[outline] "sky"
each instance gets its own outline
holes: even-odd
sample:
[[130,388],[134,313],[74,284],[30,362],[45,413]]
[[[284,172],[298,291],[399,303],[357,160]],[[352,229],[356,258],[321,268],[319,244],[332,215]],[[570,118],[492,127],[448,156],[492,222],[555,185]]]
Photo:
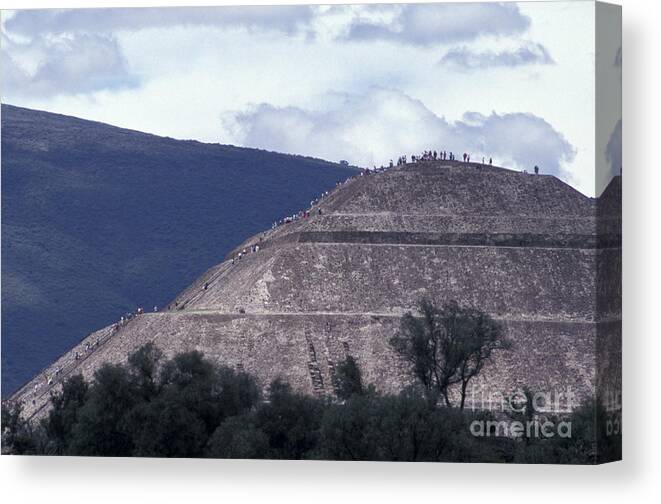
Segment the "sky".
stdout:
[[[113,9],[33,10],[2,11],[1,29],[2,102],[90,119],[160,135],[307,155],[369,167],[384,165],[401,155],[431,149],[470,153],[473,160],[493,158],[494,164],[529,172],[537,164],[543,173],[553,173],[588,196],[598,195],[621,166],[621,119],[609,116],[608,136],[595,142],[595,26],[593,1],[558,2],[401,4]],[[617,77],[621,69],[621,46],[610,48],[605,72]],[[604,163],[606,176],[595,178],[595,161]]]

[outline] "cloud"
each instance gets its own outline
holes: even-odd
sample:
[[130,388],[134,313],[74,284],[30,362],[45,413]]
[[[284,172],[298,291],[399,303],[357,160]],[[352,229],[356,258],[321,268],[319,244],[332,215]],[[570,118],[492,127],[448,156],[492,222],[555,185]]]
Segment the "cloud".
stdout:
[[622,120],[620,119],[617,123],[608,142],[606,150],[606,158],[610,166],[610,175],[615,176],[621,174],[622,162]]
[[6,31],[25,36],[78,32],[83,33],[111,33],[117,31],[135,31],[143,29],[177,26],[213,26],[229,28],[243,27],[251,29],[257,28],[292,33],[296,32],[312,18],[313,10],[311,6],[241,6],[237,7],[196,7],[68,9],[26,10],[17,11],[15,15],[4,23]]
[[[530,19],[521,13],[518,6],[510,3],[450,3],[446,4],[418,4],[392,6],[399,13],[390,20],[381,22],[358,16],[352,23],[346,36],[350,40],[359,41],[379,39],[391,40],[409,44],[423,46],[441,43],[458,42],[472,40],[484,35],[507,35],[521,33],[529,27]],[[384,6],[377,6],[378,10]]]
[[[103,89],[112,89],[130,87],[137,85],[137,78],[130,73],[127,63],[116,40],[112,36],[77,34],[55,38],[36,37],[29,42],[21,44],[14,43],[3,37],[2,65],[3,71],[3,96],[11,98],[17,96],[35,96],[86,93]],[[18,61],[23,61],[24,65],[19,65]],[[32,61],[31,65],[24,63]]]
[[543,45],[531,42],[528,42],[514,50],[505,50],[498,52],[489,51],[483,52],[475,52],[465,47],[456,48],[452,49],[443,56],[439,63],[446,66],[456,68],[462,70],[472,70],[499,67],[516,67],[528,65],[545,65],[554,64],[554,61]]
[[530,19],[521,13],[517,5],[504,3],[450,4],[317,6],[311,5],[199,7],[66,9],[49,9],[19,10],[2,24],[7,33],[29,37],[39,35],[69,33],[110,33],[177,26],[200,26],[282,32],[288,34],[305,33],[309,35],[318,27],[317,22],[323,19],[332,19],[337,16],[346,23],[344,39],[359,40],[388,39],[416,45],[472,40],[482,35],[505,35],[523,32],[530,26]]
[[19,10],[3,20],[1,57],[3,66],[3,98],[12,100],[16,97],[39,97],[85,93],[137,86],[140,80],[129,72],[127,61],[117,41],[117,35],[122,31],[130,32],[153,28],[166,28],[176,26],[199,26],[254,30],[277,31],[292,35],[308,23],[313,13],[311,6],[246,6],[216,8],[211,7],[156,8],[52,9]]
[[335,103],[328,110],[307,110],[295,107],[277,107],[267,104],[261,104],[247,111],[232,114],[224,118],[227,129],[233,131],[236,138],[243,145],[284,152],[305,154],[333,160],[346,159],[353,163],[364,166],[382,165],[404,153],[416,153],[426,149],[443,149],[456,152],[470,152],[474,159],[493,157],[495,162],[513,168],[530,169],[535,165],[540,166],[544,173],[551,173],[567,179],[572,175],[565,172],[564,165],[572,161],[575,155],[575,148],[548,123],[536,115],[519,113],[482,115],[474,112],[465,114],[461,121],[451,122],[436,115],[422,103],[397,90],[380,88],[373,88],[363,94],[348,94],[331,97],[326,103]]
[[[130,73],[128,64],[118,40],[125,41],[124,35],[148,29],[161,29],[160,36],[172,27],[207,27],[230,31],[240,31],[282,34],[286,36],[301,34],[309,41],[328,32],[331,40],[388,38],[406,43],[423,45],[437,42],[472,39],[482,34],[503,34],[525,29],[530,22],[514,4],[451,4],[439,5],[309,6],[260,6],[214,7],[65,9],[13,10],[12,15],[2,20],[2,49],[4,97],[44,98],[48,96],[69,95],[136,86],[150,76],[139,79]],[[165,61],[172,61],[172,54],[164,55]]]
[[0,53],[0,65],[2,69],[2,83],[3,95],[7,95],[8,91],[11,93],[24,88],[30,78],[28,74],[22,70],[18,64],[14,60],[5,50]]

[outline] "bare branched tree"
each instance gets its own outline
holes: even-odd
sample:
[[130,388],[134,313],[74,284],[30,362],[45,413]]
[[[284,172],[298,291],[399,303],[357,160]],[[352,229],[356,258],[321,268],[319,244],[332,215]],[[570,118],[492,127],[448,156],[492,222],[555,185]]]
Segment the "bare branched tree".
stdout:
[[461,307],[454,300],[444,304],[439,308],[427,300],[421,300],[419,307],[419,315],[415,316],[409,312],[402,317],[399,333],[389,340],[391,345],[411,366],[413,374],[427,390],[436,392],[442,396],[447,406],[452,406],[448,390],[454,385],[459,385],[461,394],[460,408],[464,409],[467,387],[471,379],[479,375],[495,350],[511,348],[511,342],[505,338],[503,326],[487,314],[475,309]]

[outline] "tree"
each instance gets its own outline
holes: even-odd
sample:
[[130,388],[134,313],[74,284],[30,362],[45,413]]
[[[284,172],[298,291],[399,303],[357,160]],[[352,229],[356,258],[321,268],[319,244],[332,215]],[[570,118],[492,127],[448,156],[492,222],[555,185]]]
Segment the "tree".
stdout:
[[159,388],[157,382],[159,367],[163,354],[152,342],[148,342],[133,353],[128,357],[129,368],[132,374],[134,384],[144,400],[148,400],[159,392]]
[[354,395],[342,404],[333,404],[325,411],[320,432],[320,458],[335,460],[429,461],[488,461],[496,459],[470,433],[466,413],[451,408],[441,408],[414,389],[409,388],[396,395],[382,395],[369,391],[362,395]]
[[178,401],[176,396],[169,395],[158,397],[152,401],[140,403],[127,414],[127,424],[133,443],[133,456],[158,457],[201,457],[204,451],[204,447],[208,440],[208,435],[205,424],[197,414]]
[[71,439],[69,443],[69,455],[128,456],[132,454],[133,446],[132,439],[126,428],[126,415],[139,400],[132,382],[130,374],[124,366],[118,365],[105,364],[94,373],[94,380],[89,389],[85,402],[78,411],[76,423],[73,425]]
[[324,459],[335,460],[376,460],[376,453],[381,437],[373,435],[378,431],[376,425],[379,421],[379,411],[377,411],[377,399],[376,394],[368,393],[349,397],[344,403],[330,405],[323,416],[320,432],[320,451],[319,456]]
[[277,459],[298,459],[309,458],[312,451],[317,445],[321,418],[323,414],[323,402],[309,396],[295,393],[291,389],[290,385],[277,379],[271,383],[269,393],[269,402],[260,406],[256,413],[256,426],[268,436],[269,444],[269,452],[267,457]]
[[64,381],[61,392],[51,393],[51,400],[52,408],[49,412],[48,416],[44,423],[45,432],[49,441],[49,451],[59,455],[67,454],[72,434],[72,429],[78,419],[79,413],[87,398],[89,386],[82,375],[78,374],[71,377]]
[[38,454],[38,445],[29,422],[22,417],[22,406],[19,404],[14,405],[8,404],[2,404],[1,411],[2,437],[2,454]]
[[202,353],[195,351],[176,355],[171,361],[166,362],[161,371],[161,396],[172,402],[176,401],[200,417],[205,425],[209,436],[226,417],[240,414],[253,407],[260,399],[260,390],[254,379],[245,373],[238,373],[227,367],[220,367],[204,357]]
[[[244,413],[254,407],[259,400],[260,390],[253,378],[244,373],[238,373],[227,367],[220,367],[196,351],[179,354],[159,368],[156,364],[159,360],[150,357],[155,349],[145,346],[133,355],[134,361],[148,364],[139,366],[139,390],[155,390],[154,398],[144,398],[127,416],[126,421],[134,443],[134,454],[140,456],[189,457],[203,457],[210,436],[226,418]],[[159,380],[153,379],[158,374]]]
[[228,417],[242,414],[254,408],[259,402],[261,398],[261,390],[254,378],[245,372],[237,372],[230,368],[221,366],[218,370],[218,376],[220,387],[218,394],[218,402],[222,412],[223,419]]
[[269,438],[255,423],[254,414],[247,414],[227,418],[216,430],[209,440],[206,451],[206,456],[212,458],[253,459],[267,458],[267,454],[269,447]]
[[415,316],[408,312],[402,317],[399,333],[391,338],[390,343],[394,350],[410,364],[414,375],[429,392],[441,394],[447,406],[452,406],[449,394],[450,387],[459,383],[461,396],[460,409],[464,408],[468,383],[481,372],[495,350],[511,348],[511,343],[505,338],[502,326],[488,315],[476,309],[460,307],[456,301],[451,301],[437,308],[429,300],[422,300],[419,306],[420,316]]
[[218,395],[221,388],[217,367],[214,363],[204,357],[202,353],[197,351],[193,351],[176,355],[173,359],[165,363],[161,371],[160,398],[168,402],[177,402],[200,418],[204,423],[206,432],[210,435],[223,419],[222,407],[218,400]]
[[364,390],[363,388],[361,372],[355,360],[352,356],[349,356],[337,366],[336,375],[336,392],[338,397],[343,400],[347,400],[353,395],[358,395],[362,394]]

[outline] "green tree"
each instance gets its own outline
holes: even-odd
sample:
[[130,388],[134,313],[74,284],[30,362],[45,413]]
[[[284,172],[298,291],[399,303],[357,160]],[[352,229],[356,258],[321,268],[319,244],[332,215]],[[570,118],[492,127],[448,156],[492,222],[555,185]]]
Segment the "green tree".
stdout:
[[163,355],[162,351],[155,346],[153,342],[148,342],[133,353],[128,357],[129,370],[132,375],[133,381],[138,393],[143,399],[148,400],[157,394],[160,386],[158,380],[158,375]]
[[220,385],[217,399],[222,412],[222,420],[228,417],[242,414],[254,408],[259,402],[261,398],[261,390],[254,378],[245,372],[237,372],[230,368],[222,366],[218,369],[218,377]]
[[208,437],[206,426],[198,414],[188,408],[173,395],[167,394],[152,401],[140,403],[127,414],[127,429],[130,433],[133,445],[132,455],[148,457],[198,457],[202,456]]
[[173,359],[165,363],[161,372],[161,388],[160,397],[169,402],[177,402],[200,418],[204,423],[206,432],[210,435],[220,423],[224,417],[221,405],[217,399],[221,388],[217,367],[213,362],[204,358],[203,353],[195,351],[176,355]]
[[[208,360],[199,352],[189,352],[178,355],[164,364],[159,374],[161,379],[152,385],[158,394],[151,400],[141,402],[128,414],[127,421],[135,446],[134,453],[141,456],[186,457],[202,457],[209,438],[225,418],[243,413],[253,408],[259,400],[260,392],[255,380],[245,373],[237,373],[228,367],[220,367]],[[153,358],[146,361],[153,362]]]
[[261,459],[266,458],[269,450],[269,439],[265,432],[256,425],[255,414],[245,414],[227,418],[216,430],[209,440],[206,450],[206,456],[212,458],[253,459]]
[[469,425],[470,416],[452,408],[439,408],[433,400],[414,389],[407,389],[399,394],[382,396],[372,392],[361,395],[354,395],[343,404],[334,404],[325,411],[320,436],[320,457],[335,460],[429,461],[492,461],[498,459],[487,444],[491,440],[478,440],[470,436]]
[[49,452],[53,454],[63,455],[69,453],[69,447],[72,437],[72,430],[78,419],[80,410],[85,403],[88,394],[89,386],[82,375],[78,374],[71,377],[64,381],[61,392],[52,393],[51,398],[52,407],[47,417],[44,422],[44,429],[49,442]]
[[378,430],[377,424],[379,412],[376,403],[376,397],[372,394],[351,395],[343,404],[336,404],[330,405],[324,414],[320,432],[320,451],[319,456],[324,459],[335,460],[376,460],[376,449],[380,439],[374,437]]
[[460,307],[455,301],[451,301],[438,308],[426,299],[419,304],[419,316],[415,316],[409,312],[402,317],[399,333],[390,339],[390,346],[410,364],[414,375],[429,392],[441,394],[447,406],[452,406],[449,393],[450,387],[459,384],[461,397],[460,409],[464,408],[468,383],[481,372],[495,350],[510,348],[511,344],[505,337],[502,326],[488,315],[476,309]]
[[2,404],[1,411],[2,437],[1,436],[2,448],[2,454],[36,454],[39,452],[38,447],[33,431],[30,425],[22,416],[22,408],[20,404],[12,405],[6,404]]
[[105,364],[96,371],[85,402],[78,412],[76,421],[71,430],[71,440],[69,444],[70,455],[127,456],[132,455],[133,443],[125,421],[127,414],[135,405],[140,400],[130,375],[125,366]]
[[275,380],[270,386],[268,402],[259,407],[256,414],[256,425],[267,435],[269,442],[269,457],[279,459],[301,459],[310,457],[318,442],[319,429],[324,407],[322,402],[309,396],[295,393],[291,389],[290,385],[279,380]]
[[348,356],[345,360],[338,364],[335,377],[336,383],[336,391],[337,395],[340,399],[345,400],[349,398],[353,395],[359,395],[364,392],[362,380],[361,372],[355,360],[352,356]]

